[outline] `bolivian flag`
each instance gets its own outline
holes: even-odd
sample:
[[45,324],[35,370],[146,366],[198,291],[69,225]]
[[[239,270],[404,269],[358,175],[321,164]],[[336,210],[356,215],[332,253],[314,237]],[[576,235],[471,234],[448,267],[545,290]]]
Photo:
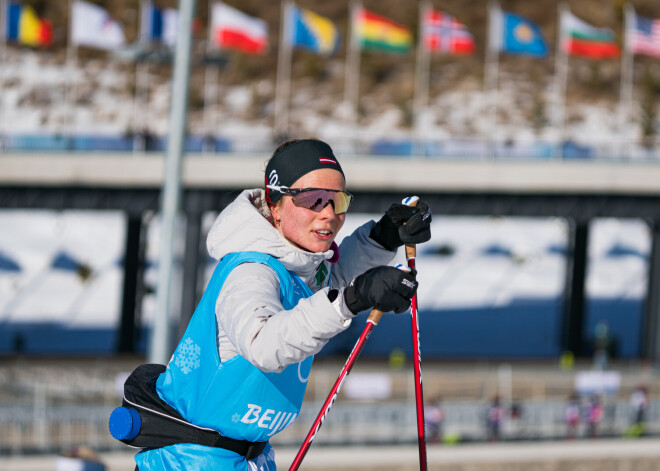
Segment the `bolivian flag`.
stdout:
[[355,14],[355,36],[361,49],[382,51],[386,52],[403,53],[411,49],[412,45],[412,34],[409,28],[382,16],[378,15],[363,8],[358,8]]

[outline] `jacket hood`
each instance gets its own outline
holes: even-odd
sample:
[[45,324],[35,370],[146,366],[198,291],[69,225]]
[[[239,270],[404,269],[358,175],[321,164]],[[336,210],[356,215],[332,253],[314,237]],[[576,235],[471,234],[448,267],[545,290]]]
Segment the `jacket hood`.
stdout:
[[244,190],[236,199],[222,211],[215,221],[207,237],[207,248],[210,255],[218,260],[230,253],[246,251],[255,251],[271,255],[283,263],[286,268],[294,272],[303,278],[305,282],[313,278],[319,265],[325,260],[333,257],[334,250],[318,253],[307,252],[288,242],[272,224],[272,218],[265,197],[265,191],[261,189]]

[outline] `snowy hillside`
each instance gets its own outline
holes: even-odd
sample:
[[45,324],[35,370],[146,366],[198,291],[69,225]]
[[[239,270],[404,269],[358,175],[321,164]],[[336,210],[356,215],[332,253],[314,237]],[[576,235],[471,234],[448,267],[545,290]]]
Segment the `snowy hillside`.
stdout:
[[[2,110],[0,116],[0,129],[9,134],[93,133],[120,135],[132,130],[149,129],[153,134],[166,135],[168,128],[170,93],[169,75],[153,65],[146,68],[149,93],[142,101],[135,101],[136,73],[135,65],[114,59],[80,59],[80,68],[69,72],[60,56],[42,51],[8,48],[6,62],[2,64]],[[471,76],[430,99],[428,108],[420,117],[421,135],[435,139],[455,138],[478,139],[495,135],[499,138],[526,143],[536,139],[551,140],[558,138],[557,130],[548,125],[552,109],[552,76],[538,83],[522,82],[516,71],[500,71],[500,86],[496,96],[501,108],[494,129],[490,114],[484,112],[485,103],[495,98],[485,95],[480,81]],[[227,138],[243,140],[268,137],[272,134],[275,79],[265,78],[252,83],[228,85],[221,75],[217,78],[217,99],[204,106],[204,80],[191,83],[193,94],[199,98],[189,108],[189,129],[193,134],[204,135],[210,131]],[[313,135],[333,141],[346,135],[346,109],[341,104],[344,92],[330,83],[343,83],[343,60],[333,59],[328,69],[330,78],[321,84],[317,80],[301,79],[292,88],[290,111],[290,130],[295,135]],[[360,99],[364,109],[358,123],[361,135],[367,139],[407,136],[412,132],[409,115],[413,92],[402,105],[381,89],[363,90]],[[567,115],[571,121],[565,137],[585,144],[609,142],[619,133],[615,100],[601,101],[568,100]],[[628,138],[637,139],[640,135],[639,125],[634,124],[627,131]],[[543,106],[542,116],[533,117],[541,101]],[[76,107],[71,106],[75,97]]]

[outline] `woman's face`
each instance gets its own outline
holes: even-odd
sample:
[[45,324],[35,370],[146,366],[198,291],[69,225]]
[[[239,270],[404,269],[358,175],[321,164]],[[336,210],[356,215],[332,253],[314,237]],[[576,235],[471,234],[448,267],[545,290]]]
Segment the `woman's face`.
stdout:
[[[275,226],[284,237],[295,246],[310,252],[325,252],[329,249],[337,234],[344,224],[346,213],[335,214],[333,205],[329,204],[319,212],[293,205],[292,196],[284,195],[277,204],[271,207],[271,213],[275,222]],[[292,184],[290,188],[319,188],[335,190],[345,190],[345,183],[343,175],[338,171],[331,169],[320,169],[307,173]]]

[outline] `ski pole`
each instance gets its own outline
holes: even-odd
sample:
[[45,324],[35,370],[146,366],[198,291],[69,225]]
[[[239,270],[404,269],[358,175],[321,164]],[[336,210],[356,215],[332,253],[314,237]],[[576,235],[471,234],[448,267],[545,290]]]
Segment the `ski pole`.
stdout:
[[329,411],[337,397],[342,386],[346,378],[350,372],[356,360],[364,346],[374,327],[380,322],[383,312],[377,309],[373,309],[368,317],[364,330],[358,339],[340,373],[340,374],[323,405],[316,419],[306,437],[289,470],[293,471],[297,470],[309,449]]
[[[417,303],[417,293],[412,297],[411,311],[412,336],[414,371],[417,425],[418,437],[419,459],[420,471],[427,471],[427,461],[423,396],[421,362],[421,349]],[[416,244],[406,244],[405,249],[408,266],[411,270],[415,270],[416,264]],[[419,199],[417,196],[411,196],[403,199],[402,203],[412,207],[416,206]]]

